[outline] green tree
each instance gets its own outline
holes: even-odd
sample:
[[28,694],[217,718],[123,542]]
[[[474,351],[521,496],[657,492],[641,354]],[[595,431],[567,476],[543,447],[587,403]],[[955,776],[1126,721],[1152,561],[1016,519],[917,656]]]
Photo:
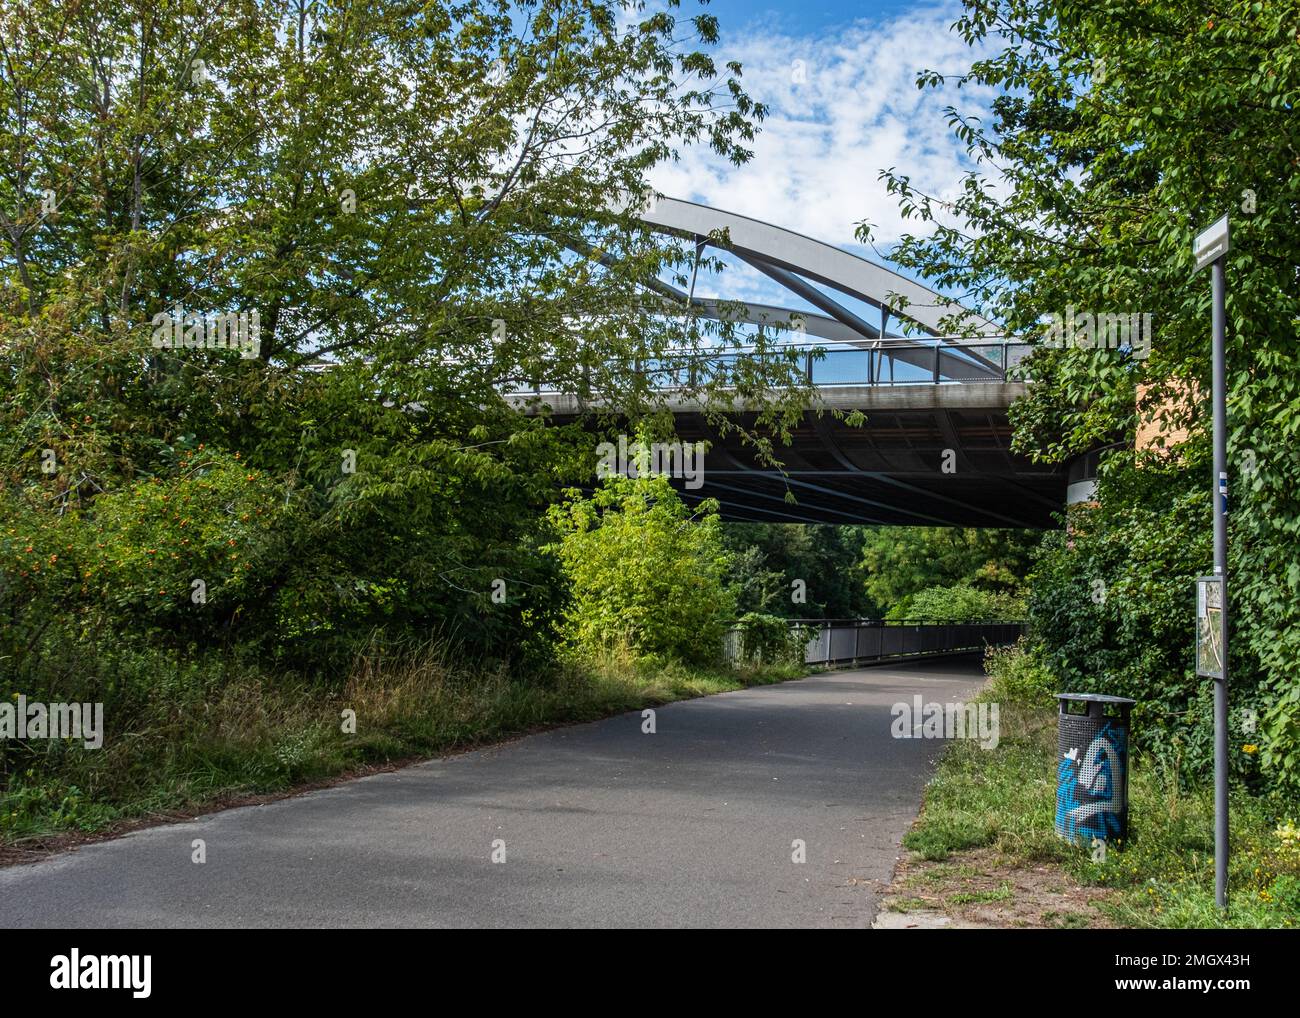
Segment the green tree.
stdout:
[[[997,93],[990,118],[952,110],[951,124],[977,163],[951,201],[940,202],[894,171],[883,174],[905,211],[934,229],[905,239],[893,253],[901,264],[968,295],[978,309],[1017,335],[1038,336],[1048,314],[1146,312],[1153,314],[1156,335],[1147,358],[1139,348],[1038,350],[1027,364],[1036,381],[1027,398],[1012,407],[1017,448],[1039,459],[1060,461],[1098,446],[1134,438],[1139,383],[1151,404],[1194,385],[1209,390],[1208,281],[1192,274],[1191,240],[1197,229],[1229,210],[1234,220],[1233,250],[1229,255],[1229,456],[1235,481],[1229,568],[1236,619],[1232,666],[1234,696],[1250,703],[1259,687],[1266,707],[1262,750],[1271,777],[1300,788],[1300,514],[1300,462],[1293,451],[1300,428],[1300,296],[1294,286],[1300,258],[1297,230],[1300,70],[1296,41],[1297,3],[1187,0],[982,0],[969,3],[956,28],[971,45],[1002,42],[956,80]],[[1182,506],[1199,505],[1198,534],[1209,525],[1211,483],[1206,408],[1194,401],[1182,418],[1192,437],[1176,459],[1144,465],[1167,474],[1164,529],[1156,521],[1123,562],[1139,588],[1176,582],[1188,595],[1166,647],[1183,663],[1192,652],[1191,578],[1209,565],[1183,560],[1172,575],[1165,545],[1180,534]],[[1101,492],[1113,500],[1098,525],[1116,526],[1140,506],[1123,482]],[[1170,664],[1184,705],[1198,701],[1208,687]],[[1132,454],[1110,456],[1107,471],[1131,471]],[[1043,634],[1059,653],[1072,629]],[[918,79],[923,88],[952,78],[929,70]],[[1106,538],[1123,546],[1132,536],[1117,526]],[[1089,616],[1092,602],[1082,599],[1070,610]],[[1136,614],[1122,621],[1137,631]]]
[[885,616],[892,620],[975,622],[1012,621],[1021,619],[1024,614],[1024,602],[1010,594],[1001,594],[963,584],[928,587],[909,595]]
[[614,477],[608,478],[589,499],[572,490],[565,503],[552,507],[550,517],[560,536],[555,549],[572,589],[572,601],[561,627],[567,642],[581,653],[596,655],[625,648],[640,656],[653,655],[708,664],[719,659],[725,627],[735,616],[735,595],[726,582],[728,559],[723,543],[716,502],[704,501],[692,510],[686,506],[665,477]]
[[1015,593],[1028,572],[1031,553],[1040,536],[1032,532],[991,529],[926,527],[882,527],[864,529],[861,550],[863,580],[868,596],[886,611],[905,610],[909,598],[927,588],[954,586],[973,587],[996,593]]
[[[56,516],[96,527],[97,501],[146,483],[179,484],[196,454],[244,463],[293,521],[241,586],[237,605],[216,597],[232,639],[253,641],[303,668],[340,660],[376,627],[422,639],[434,632],[482,652],[509,653],[561,600],[539,547],[544,510],[561,485],[586,479],[593,461],[585,438],[550,426],[507,394],[539,380],[634,417],[651,413],[664,398],[633,364],[723,354],[742,340],[727,327],[646,312],[645,279],[686,273],[694,245],[653,235],[636,218],[648,169],[698,143],[740,163],[764,111],[742,89],[738,64],[716,65],[717,20],[701,10],[686,18],[675,0],[649,11],[633,0],[431,3],[277,0],[221,4],[36,0],[0,6],[0,367],[0,483],[13,494],[15,545],[35,547]],[[733,385],[778,434],[806,399],[796,366],[778,357],[753,357],[724,379],[702,371],[697,397],[720,422]],[[257,350],[160,347],[176,315],[188,340],[202,340],[214,315],[258,315]],[[69,583],[58,587],[57,622],[87,611],[128,626],[119,604]],[[29,598],[0,605],[43,631]],[[198,576],[205,563],[188,545],[176,574]],[[166,576],[140,574],[141,585],[176,591]],[[496,579],[506,580],[506,603],[490,600]]]
[[851,526],[788,524],[728,523],[724,528],[724,538],[732,556],[732,582],[738,587],[740,611],[776,614],[788,618],[846,618],[870,615],[874,606],[864,595],[859,573],[860,528]]

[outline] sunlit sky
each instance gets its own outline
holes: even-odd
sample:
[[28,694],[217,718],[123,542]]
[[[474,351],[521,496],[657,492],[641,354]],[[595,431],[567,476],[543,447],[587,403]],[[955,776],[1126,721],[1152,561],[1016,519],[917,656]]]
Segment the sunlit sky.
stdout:
[[[978,114],[993,97],[986,89],[917,89],[916,74],[927,69],[960,74],[976,56],[950,27],[961,13],[958,2],[914,3],[886,0],[853,3],[842,0],[717,0],[706,8],[719,19],[722,37],[714,58],[741,61],[746,90],[771,108],[748,164],[737,168],[699,146],[686,152],[679,163],[660,166],[650,177],[655,189],[666,195],[700,202],[774,223],[882,261],[879,255],[855,242],[854,226],[864,219],[873,225],[878,253],[885,255],[902,233],[919,229],[917,221],[904,221],[878,173],[892,167],[911,176],[915,185],[934,195],[954,194],[969,161],[949,130],[943,111],[949,103]],[[701,279],[697,294],[802,306],[756,271],[739,264],[719,279]],[[678,17],[689,17],[697,10],[694,0],[684,0]]]

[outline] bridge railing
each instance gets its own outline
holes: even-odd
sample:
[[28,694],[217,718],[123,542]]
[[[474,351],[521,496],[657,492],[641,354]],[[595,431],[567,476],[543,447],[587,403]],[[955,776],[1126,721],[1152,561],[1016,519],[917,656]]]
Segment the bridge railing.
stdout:
[[[792,357],[809,383],[819,386],[890,386],[956,384],[979,381],[1003,382],[1033,349],[1030,344],[1002,339],[982,341],[935,339],[923,341],[888,339],[858,344],[788,344],[767,348],[756,360],[770,357],[787,371]],[[737,361],[745,360],[752,369],[755,351],[735,349],[714,354],[699,351],[628,363],[628,369],[648,377],[653,388],[661,390],[688,388],[711,382],[725,385]],[[517,392],[551,393],[560,391],[552,382],[543,380],[518,387]]]
[[[921,656],[982,650],[986,647],[1014,643],[1025,631],[1025,623],[1017,621],[963,622],[924,619],[902,620],[813,620],[789,620],[791,626],[801,626],[813,631],[805,647],[804,663],[808,665],[835,665],[872,662]],[[742,631],[737,628],[728,631],[724,646],[724,656],[731,662],[739,661],[744,652]]]
[[816,359],[809,353],[805,371],[807,379],[818,386],[849,385],[880,386],[946,384],[980,381],[1006,381],[1009,372],[1028,356],[1032,348],[1029,344],[1004,340],[992,341],[933,341],[920,343],[884,340],[877,344],[849,347],[824,345],[825,355]]

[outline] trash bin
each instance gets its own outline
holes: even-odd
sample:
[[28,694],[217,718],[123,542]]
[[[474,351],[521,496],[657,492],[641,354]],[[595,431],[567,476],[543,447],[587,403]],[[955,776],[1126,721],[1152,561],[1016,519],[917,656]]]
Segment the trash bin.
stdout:
[[1121,847],[1128,834],[1128,795],[1127,790],[1130,712],[1136,700],[1106,695],[1059,693],[1058,766],[1057,801],[1055,828],[1060,838],[1086,846],[1092,846],[1095,839],[1112,847]]

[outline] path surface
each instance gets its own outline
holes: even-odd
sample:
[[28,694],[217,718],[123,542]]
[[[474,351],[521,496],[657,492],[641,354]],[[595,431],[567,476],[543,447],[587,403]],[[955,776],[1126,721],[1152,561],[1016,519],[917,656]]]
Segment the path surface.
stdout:
[[[977,660],[959,658],[842,672],[667,705],[658,709],[655,735],[643,734],[639,712],[539,734],[506,744],[373,776],[271,804],[239,808],[83,847],[43,862],[0,869],[0,927],[355,927],[408,926],[453,927],[868,927],[878,907],[873,881],[887,881],[942,742],[891,738],[891,706],[919,693],[928,701],[960,701],[983,681]],[[206,864],[191,862],[193,839],[206,842]],[[792,841],[806,843],[806,863],[792,863]],[[505,864],[490,861],[496,839],[505,841]]]

